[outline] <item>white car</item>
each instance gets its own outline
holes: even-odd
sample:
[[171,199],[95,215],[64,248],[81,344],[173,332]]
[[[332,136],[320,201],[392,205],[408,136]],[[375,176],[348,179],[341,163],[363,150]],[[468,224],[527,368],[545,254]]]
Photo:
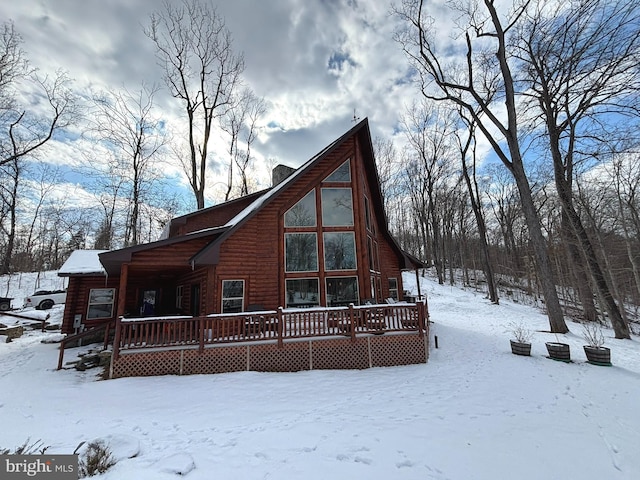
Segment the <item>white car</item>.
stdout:
[[54,304],[64,304],[66,301],[66,290],[59,290],[53,291],[39,290],[32,295],[25,297],[24,301],[23,308],[30,307],[35,307],[36,309],[45,310],[52,308]]

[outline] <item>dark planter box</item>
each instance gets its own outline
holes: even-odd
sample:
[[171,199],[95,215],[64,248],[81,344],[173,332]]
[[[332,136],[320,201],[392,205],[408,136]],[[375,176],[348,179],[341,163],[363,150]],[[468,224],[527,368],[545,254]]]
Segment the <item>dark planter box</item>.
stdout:
[[611,366],[610,348],[605,347],[601,347],[583,346],[585,353],[588,362],[595,365],[604,366]]
[[567,344],[555,342],[546,342],[546,347],[549,354],[549,358],[560,361],[567,362],[571,362],[570,353],[570,346]]
[[512,353],[516,355],[526,356],[530,356],[531,350],[531,343],[523,343],[512,340],[510,340],[511,348]]

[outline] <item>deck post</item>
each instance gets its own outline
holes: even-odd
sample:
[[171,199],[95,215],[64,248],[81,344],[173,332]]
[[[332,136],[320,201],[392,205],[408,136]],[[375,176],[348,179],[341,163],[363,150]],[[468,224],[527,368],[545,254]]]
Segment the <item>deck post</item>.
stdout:
[[62,369],[63,360],[65,344],[65,339],[62,339],[61,343],[60,341],[59,350],[60,350],[58,362],[57,369],[58,370]]
[[117,360],[119,357],[119,353],[121,337],[121,324],[122,316],[117,316],[115,324],[115,332],[113,350],[113,361]]
[[355,330],[355,323],[354,304],[352,303],[349,304],[350,325],[350,329],[351,339],[352,343],[355,343],[356,339]]
[[106,327],[105,329],[105,333],[103,346],[103,350],[106,350],[108,346],[109,335],[111,327],[111,322],[109,322]]
[[417,266],[415,269],[416,282],[417,288],[418,299],[419,301],[422,297],[421,291],[420,282],[419,268]]
[[205,328],[204,320],[202,316],[201,315],[198,319],[199,333],[199,353],[203,353],[204,349],[204,326]]
[[277,312],[278,324],[278,349],[282,349],[283,347],[283,310],[282,306],[279,306]]
[[123,263],[121,267],[120,273],[120,277],[118,293],[118,297],[116,317],[120,317],[124,315],[126,304],[126,294],[128,279],[129,268],[129,264]]
[[424,303],[420,300],[419,299],[416,303],[418,312],[418,318],[419,336],[421,339],[424,335],[425,321],[425,317],[424,310],[425,312],[425,307]]

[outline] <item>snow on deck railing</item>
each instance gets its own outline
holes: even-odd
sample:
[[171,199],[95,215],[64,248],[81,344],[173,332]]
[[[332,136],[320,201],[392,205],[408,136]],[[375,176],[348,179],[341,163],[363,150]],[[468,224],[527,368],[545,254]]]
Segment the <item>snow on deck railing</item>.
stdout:
[[117,321],[113,355],[117,358],[119,351],[143,348],[197,347],[202,351],[206,345],[262,341],[277,342],[280,348],[284,341],[314,337],[349,336],[355,341],[356,335],[369,334],[382,334],[387,332],[417,331],[423,336],[428,326],[426,306],[423,302],[415,304],[403,303],[337,307],[294,308],[210,315],[197,317],[172,316],[147,318],[122,318]]

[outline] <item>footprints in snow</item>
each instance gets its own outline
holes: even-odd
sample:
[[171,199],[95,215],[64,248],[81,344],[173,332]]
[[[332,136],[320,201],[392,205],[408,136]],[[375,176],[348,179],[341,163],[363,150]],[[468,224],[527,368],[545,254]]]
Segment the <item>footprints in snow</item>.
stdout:
[[364,455],[371,450],[367,447],[363,446],[354,450],[352,455],[347,454],[343,453],[337,455],[336,459],[340,461],[352,461],[356,463],[362,463],[370,466],[373,462],[373,460]]
[[[336,456],[336,459],[343,462],[350,462],[359,463],[367,465],[373,465],[373,460],[367,453],[371,452],[369,448],[364,446],[353,450],[352,454],[345,453],[341,453]],[[398,449],[397,453],[400,458],[395,464],[396,468],[400,469],[405,468],[413,468],[416,464],[411,459],[407,458],[406,454],[402,451]]]

